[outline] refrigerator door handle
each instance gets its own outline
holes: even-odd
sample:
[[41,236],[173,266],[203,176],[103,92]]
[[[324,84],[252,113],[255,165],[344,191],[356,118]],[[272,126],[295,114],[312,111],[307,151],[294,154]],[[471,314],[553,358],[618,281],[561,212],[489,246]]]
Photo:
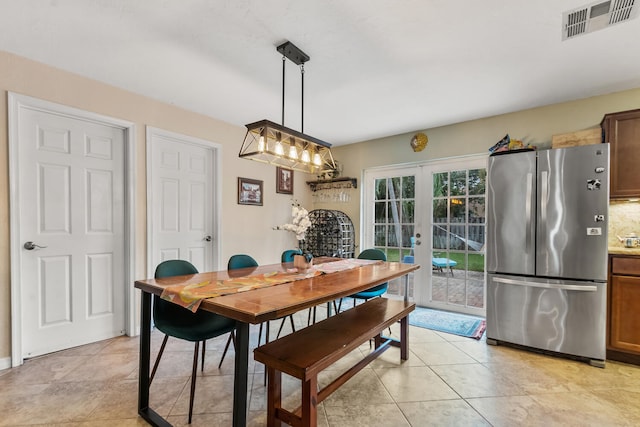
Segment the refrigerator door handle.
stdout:
[[538,234],[539,244],[543,247],[547,247],[546,237],[547,221],[548,197],[549,192],[548,177],[548,171],[541,171],[540,178],[541,183],[540,212],[539,230]]
[[535,282],[520,280],[497,277],[492,280],[495,282],[514,285],[552,289],[568,290],[573,291],[577,291],[596,292],[598,288],[594,285],[577,285],[561,284],[547,283]]
[[532,214],[533,180],[533,173],[527,173],[526,180],[526,191],[525,214],[526,225],[525,242],[525,253],[532,254],[532,235],[531,231],[532,227]]

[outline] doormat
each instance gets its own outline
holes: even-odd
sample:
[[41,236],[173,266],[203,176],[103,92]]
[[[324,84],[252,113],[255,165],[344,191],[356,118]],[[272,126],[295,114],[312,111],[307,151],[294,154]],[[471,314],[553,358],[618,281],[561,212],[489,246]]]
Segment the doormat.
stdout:
[[457,335],[476,339],[480,339],[483,335],[486,328],[486,321],[478,317],[462,314],[420,307],[416,307],[414,311],[409,314],[409,324],[415,326],[433,330]]

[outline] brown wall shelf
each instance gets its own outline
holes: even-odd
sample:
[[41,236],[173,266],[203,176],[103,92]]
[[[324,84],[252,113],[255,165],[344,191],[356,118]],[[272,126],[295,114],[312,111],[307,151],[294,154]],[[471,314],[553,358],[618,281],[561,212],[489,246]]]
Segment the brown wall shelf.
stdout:
[[307,181],[307,183],[310,187],[311,191],[323,190],[332,189],[357,188],[357,178],[342,177],[344,178],[337,178],[325,180]]

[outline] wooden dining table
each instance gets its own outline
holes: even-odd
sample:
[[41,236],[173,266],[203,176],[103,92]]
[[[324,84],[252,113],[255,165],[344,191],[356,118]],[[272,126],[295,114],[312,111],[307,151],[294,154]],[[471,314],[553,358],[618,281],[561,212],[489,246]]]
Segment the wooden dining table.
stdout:
[[[246,426],[249,352],[249,325],[276,319],[365,290],[393,279],[405,276],[404,287],[404,298],[408,301],[408,274],[420,267],[416,264],[405,264],[397,262],[379,262],[377,263],[320,275],[314,277],[203,300],[198,309],[213,312],[236,320],[236,341],[234,374],[233,427]],[[291,270],[293,263],[281,263],[228,271],[206,272],[197,274],[156,279],[137,280],[134,286],[142,291],[141,328],[139,362],[138,414],[153,426],[167,426],[172,425],[149,406],[150,341],[152,312],[152,295],[160,295],[167,286],[199,283],[210,281],[224,280],[234,277],[243,277]],[[332,262],[337,258],[315,258],[315,263]]]

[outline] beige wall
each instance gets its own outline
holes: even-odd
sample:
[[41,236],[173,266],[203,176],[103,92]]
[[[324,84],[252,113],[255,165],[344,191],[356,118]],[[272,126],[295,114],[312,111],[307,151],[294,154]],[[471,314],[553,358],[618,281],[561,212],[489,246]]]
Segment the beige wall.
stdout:
[[[215,119],[191,112],[10,54],[0,51],[0,201],[0,309],[0,363],[11,355],[9,229],[7,94],[13,92],[132,122],[136,124],[136,197],[137,207],[136,228],[136,278],[145,278],[150,276],[146,269],[146,233],[145,126],[147,125],[211,141],[222,145],[223,192],[222,221],[222,261],[224,265],[231,254],[240,252],[252,254],[259,263],[279,262],[281,250],[295,246],[295,239],[291,233],[271,230],[272,226],[290,221],[290,204],[292,196],[275,193],[275,167],[240,159],[237,156],[246,128],[231,125]],[[237,176],[264,180],[264,207],[237,205]],[[310,204],[310,193],[304,182],[309,179],[307,175],[295,173],[294,197],[306,205]],[[264,117],[247,117],[248,124]]]
[[[357,177],[359,185],[364,169],[394,164],[421,163],[444,158],[476,154],[488,153],[488,148],[504,137],[507,133],[513,138],[544,148],[550,148],[552,135],[578,131],[599,126],[604,114],[614,112],[640,108],[640,89],[636,89],[603,96],[595,97],[476,120],[430,129],[413,132],[334,148],[333,153],[337,160],[344,160],[343,176]],[[360,232],[359,209],[360,203],[359,192],[355,192],[349,204],[323,204],[316,207],[341,210],[352,218],[359,240]],[[429,139],[427,147],[421,152],[414,153],[408,143],[416,132],[425,132]]]

